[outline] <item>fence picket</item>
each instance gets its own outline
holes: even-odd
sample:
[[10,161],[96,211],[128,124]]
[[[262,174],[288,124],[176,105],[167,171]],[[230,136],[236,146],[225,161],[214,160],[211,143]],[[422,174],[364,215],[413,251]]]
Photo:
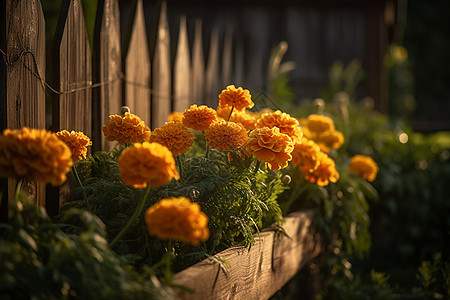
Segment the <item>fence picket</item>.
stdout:
[[[16,129],[24,127],[37,128],[45,128],[45,74],[46,70],[45,59],[45,22],[40,1],[25,0],[27,1],[10,0],[6,2],[5,17],[5,36],[4,45],[0,45],[5,51],[6,71],[4,75],[4,94],[5,100],[0,115],[2,122],[7,128]],[[40,205],[45,205],[45,185],[30,178],[22,182],[22,189],[28,193],[30,198],[34,198]],[[8,199],[13,198],[17,181],[13,179],[9,179],[7,184],[2,184],[7,190]],[[7,201],[2,201],[2,217],[7,216]]]
[[197,19],[195,25],[195,31],[192,58],[192,98],[194,103],[202,104],[204,100],[204,64],[203,44],[202,37],[202,23],[200,19]]
[[223,47],[222,64],[221,79],[222,79],[221,83],[221,87],[225,87],[230,84],[231,79],[232,67],[232,50],[233,42],[232,38],[233,38],[231,29],[227,28],[225,32],[224,43]]
[[120,78],[122,73],[122,62],[120,32],[120,23],[119,6],[117,0],[99,0],[97,8],[97,13],[94,32],[93,59],[93,75],[95,84],[104,82],[108,83],[100,86],[102,87],[93,90],[93,119],[92,130],[93,150],[103,150],[110,151],[115,144],[107,141],[102,133],[102,127],[106,122],[110,114],[119,114],[122,103],[122,79]]
[[162,0],[158,14],[158,21],[154,30],[156,30],[156,38],[154,46],[152,66],[153,67],[152,80],[152,127],[155,128],[161,126],[166,122],[171,110],[171,77],[170,54],[170,40],[167,16],[167,3]]
[[192,101],[191,92],[191,65],[189,48],[187,30],[186,21],[186,17],[182,16],[180,19],[180,23],[178,40],[177,49],[174,66],[174,72],[173,76],[174,80],[173,84],[174,94],[174,103],[173,107],[175,112],[182,112],[189,107]]
[[220,80],[219,61],[219,37],[218,28],[214,27],[212,30],[211,35],[210,45],[207,66],[205,74],[205,102],[208,106],[212,107],[216,107],[218,103],[217,99],[217,95],[219,94],[220,85],[219,80]]
[[150,84],[151,68],[149,52],[142,0],[137,0],[134,15],[130,19],[132,24],[125,36],[129,38],[129,43],[126,42],[125,70],[125,85],[124,96],[125,104],[129,106],[132,113],[137,114],[149,127],[151,123]]

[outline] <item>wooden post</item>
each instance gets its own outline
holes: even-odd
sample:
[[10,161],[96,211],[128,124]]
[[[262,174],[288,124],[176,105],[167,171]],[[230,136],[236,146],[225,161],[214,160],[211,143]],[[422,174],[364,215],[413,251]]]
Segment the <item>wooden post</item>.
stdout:
[[197,19],[195,23],[195,31],[192,58],[192,95],[193,103],[201,104],[204,103],[204,68],[205,70],[204,63],[203,45],[202,36],[202,23],[200,19]]
[[192,104],[191,87],[191,72],[192,72],[187,31],[186,21],[186,17],[182,16],[180,19],[180,23],[176,56],[175,58],[173,79],[174,101],[173,110],[177,112],[182,112],[186,109]]
[[[5,55],[1,57],[1,79],[0,106],[1,128],[19,129],[23,127],[38,128],[45,129],[45,22],[40,1],[23,0],[23,1],[13,0],[2,1],[2,18],[0,46]],[[6,191],[1,204],[1,219],[7,215],[7,201],[12,199],[15,193],[16,179],[2,180],[1,186],[2,191]],[[32,191],[31,195],[38,204],[45,205],[45,185],[38,182],[32,178],[28,178],[26,186],[27,190]]]
[[124,53],[126,54],[124,62],[125,78],[124,100],[126,105],[130,107],[131,112],[137,115],[150,127],[151,123],[150,88],[150,78],[151,70],[149,50],[147,38],[142,0],[137,0],[134,11],[131,15],[127,31],[125,35]]
[[[58,21],[53,48],[53,86],[57,88],[61,93],[54,96],[53,100],[52,123],[52,130],[56,132],[64,129],[69,131],[73,130],[77,131],[81,131],[91,138],[92,132],[92,104],[91,100],[92,90],[92,85],[91,52],[85,24],[81,1],[79,0],[64,0],[62,4],[60,17]],[[62,188],[56,188],[48,187],[47,190],[49,194],[47,198],[47,212],[51,215],[58,214],[60,203],[67,197],[69,190],[67,184]]]
[[94,32],[93,59],[93,73],[94,83],[103,83],[100,87],[93,90],[93,117],[92,132],[93,150],[97,151],[101,150],[110,151],[114,147],[114,143],[109,142],[105,139],[102,131],[102,127],[109,119],[109,114],[120,114],[120,108],[124,103],[122,96],[122,61],[120,31],[120,23],[119,6],[117,0],[99,0],[97,8],[97,12]]
[[205,102],[208,106],[216,108],[218,104],[218,96],[224,87],[219,86],[220,75],[219,66],[219,35],[218,28],[214,27],[211,32],[211,36],[208,60],[205,77]]

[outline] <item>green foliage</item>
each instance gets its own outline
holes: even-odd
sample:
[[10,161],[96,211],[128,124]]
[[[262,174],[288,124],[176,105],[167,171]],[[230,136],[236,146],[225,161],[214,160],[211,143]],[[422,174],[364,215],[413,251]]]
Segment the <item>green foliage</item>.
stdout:
[[[66,210],[61,216],[62,223],[53,223],[46,214],[43,208],[27,201],[25,194],[19,194],[19,201],[10,202],[10,212],[12,216],[8,224],[2,222],[0,230],[0,298],[7,299],[175,299],[175,295],[168,287],[163,287],[155,277],[142,275],[138,273],[120,257],[109,248],[105,233],[105,225],[95,216],[83,210],[79,210],[74,208]],[[71,232],[70,228],[79,228]]]
[[449,299],[450,295],[450,262],[448,258],[446,259],[443,258],[441,252],[435,254],[432,261],[423,261],[420,266],[418,270],[418,275],[421,285],[422,286],[415,291],[422,294],[423,299]]

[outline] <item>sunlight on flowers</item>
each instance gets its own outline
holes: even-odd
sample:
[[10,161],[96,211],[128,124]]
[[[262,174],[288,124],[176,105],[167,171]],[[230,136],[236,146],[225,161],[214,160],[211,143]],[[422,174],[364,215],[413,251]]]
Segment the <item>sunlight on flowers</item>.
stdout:
[[248,138],[246,129],[242,125],[237,123],[224,121],[220,121],[211,125],[205,133],[205,137],[209,146],[220,151],[225,151],[230,149],[234,149],[238,148],[243,145]]
[[87,147],[92,145],[92,141],[82,132],[77,132],[73,131],[69,132],[65,130],[55,133],[55,135],[68,146],[71,151],[72,155],[72,161],[79,161],[86,158],[87,152]]
[[288,114],[278,110],[278,111],[266,113],[260,116],[255,125],[258,128],[267,127],[271,128],[274,127],[278,127],[281,133],[287,134],[295,143],[300,142],[303,135],[303,133],[299,126],[298,120],[292,117]]
[[219,95],[219,106],[223,108],[228,106],[233,107],[237,110],[241,111],[247,108],[251,108],[255,105],[251,99],[251,95],[249,91],[245,89],[245,90],[241,87],[236,88],[234,85],[228,85]]
[[204,105],[198,106],[198,108],[196,104],[190,106],[190,108],[185,110],[182,121],[185,126],[194,130],[203,131],[207,130],[211,124],[218,121],[217,116],[217,112],[213,109],[209,107]]
[[169,121],[162,126],[155,129],[152,133],[150,138],[150,142],[155,142],[165,146],[172,152],[173,156],[177,156],[184,153],[190,149],[193,144],[193,134],[184,126],[182,122],[178,121]]
[[350,170],[355,174],[371,182],[375,180],[378,172],[378,166],[374,160],[369,156],[361,155],[354,155],[350,160]]
[[123,117],[118,115],[109,115],[110,119],[103,127],[103,131],[105,138],[109,141],[118,141],[122,146],[126,143],[136,143],[148,140],[150,136],[151,132],[149,128],[145,124],[139,117],[133,114],[126,112]]

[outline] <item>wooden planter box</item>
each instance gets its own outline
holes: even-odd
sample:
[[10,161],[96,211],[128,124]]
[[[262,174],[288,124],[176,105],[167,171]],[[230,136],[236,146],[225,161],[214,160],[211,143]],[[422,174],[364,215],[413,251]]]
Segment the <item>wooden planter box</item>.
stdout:
[[278,235],[270,229],[262,232],[253,246],[249,249],[242,247],[236,247],[225,250],[215,255],[217,259],[226,262],[226,266],[213,259],[206,259],[174,275],[174,282],[195,290],[194,294],[184,292],[180,293],[181,299],[237,299],[254,300],[268,299],[284,286],[306,263],[319,254],[320,250],[320,239],[316,231],[311,225],[313,212],[309,210],[292,213],[285,218],[284,228],[289,237]]

